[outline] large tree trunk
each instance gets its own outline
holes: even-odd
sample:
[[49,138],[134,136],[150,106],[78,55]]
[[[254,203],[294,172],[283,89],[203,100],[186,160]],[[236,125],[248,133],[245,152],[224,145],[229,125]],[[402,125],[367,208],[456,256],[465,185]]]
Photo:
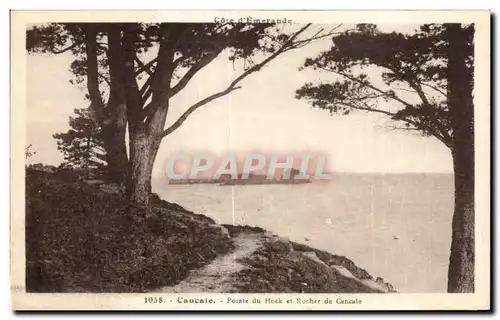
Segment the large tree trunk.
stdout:
[[101,93],[99,82],[99,63],[96,37],[102,26],[94,24],[85,24],[81,26],[85,32],[87,79],[87,86],[91,102],[91,106],[100,125],[102,130],[102,136],[106,153],[107,170],[106,177],[106,181],[124,185],[125,179],[127,175],[127,157],[125,141],[125,133],[127,121],[125,93],[122,83],[121,60],[121,43],[120,26],[116,24],[108,24],[106,29],[108,33],[108,58],[110,78],[110,96],[107,105],[104,104]]
[[[130,152],[129,169],[127,183],[127,191],[128,199],[149,208],[151,192],[151,174],[161,140],[160,134],[164,128],[169,102],[170,81],[172,76],[174,53],[170,43],[162,41],[158,54],[159,58],[151,82],[152,95],[150,104],[145,109],[151,110],[146,112],[143,108],[143,104],[136,77],[134,66],[136,58],[137,24],[128,24],[124,28],[122,47],[123,71],[123,80],[125,96],[127,107],[127,118],[129,126],[129,142]],[[163,34],[163,37],[170,39],[167,35]]]
[[125,187],[128,169],[128,159],[125,138],[127,122],[126,105],[121,100],[113,105],[114,99],[111,98],[108,104],[107,110],[109,113],[101,123],[102,131],[102,135],[106,157],[107,166],[106,167],[106,181],[110,183],[116,183],[123,188]]
[[473,157],[474,153],[472,146],[462,145],[455,145],[453,152],[454,171],[455,183],[455,205],[452,226],[452,239],[448,279],[448,292],[453,293],[470,293],[474,292],[474,267],[475,261],[474,220],[474,173],[473,169],[474,161]]
[[110,86],[110,96],[105,111],[105,118],[102,122],[103,133],[107,164],[106,177],[109,182],[117,183],[123,187],[125,186],[128,168],[128,160],[125,139],[127,120],[127,108],[126,104],[125,93],[122,82],[121,49],[122,51],[121,40],[121,26],[113,23],[106,26],[109,48],[107,53],[111,85]]
[[105,177],[106,182],[115,183],[120,185],[124,185],[127,176],[128,162],[127,152],[125,142],[125,126],[121,126],[116,123],[112,123],[102,127],[104,147],[106,154],[106,161],[107,163]]
[[151,177],[154,163],[158,150],[159,144],[159,140],[153,138],[144,133],[131,133],[130,138],[130,155],[129,170],[127,182],[127,191],[128,199],[139,204],[149,207],[151,192]]
[[463,30],[460,24],[446,24],[446,30],[449,42],[448,61],[448,102],[452,121],[453,133],[452,152],[454,168],[455,186],[455,205],[452,226],[452,239],[448,277],[448,293],[474,293],[475,246],[474,235],[475,220],[474,213],[474,109],[472,95],[473,82],[471,68],[468,68],[466,62],[471,50],[463,36]]

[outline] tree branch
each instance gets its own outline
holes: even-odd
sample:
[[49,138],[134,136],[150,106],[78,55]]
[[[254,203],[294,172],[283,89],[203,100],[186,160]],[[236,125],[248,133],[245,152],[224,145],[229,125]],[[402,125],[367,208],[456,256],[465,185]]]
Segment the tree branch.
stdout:
[[140,89],[139,96],[140,94],[141,100],[141,105],[144,106],[144,105],[151,95],[152,94],[151,85],[151,84],[153,77],[148,77],[148,78],[144,84]]
[[[451,137],[447,130],[445,125],[442,124],[439,118],[434,113],[429,115],[433,118],[432,120],[434,127],[429,126],[422,123],[417,125],[425,132],[426,131],[430,133],[441,141],[447,146],[450,147],[451,143]],[[423,91],[421,85],[413,81],[406,80],[410,87],[415,90],[425,106],[430,109],[432,109],[432,106],[429,101],[427,97]],[[346,77],[346,78],[359,83],[380,93],[384,93],[384,91],[368,83],[362,81],[356,78],[344,73],[329,69],[324,69],[323,69],[340,75]],[[400,98],[394,94],[395,95],[387,95],[387,97],[391,98],[401,103],[407,107],[407,108],[416,112],[422,112],[422,110]],[[409,122],[406,117],[404,121]]]
[[[152,63],[150,66],[146,66],[137,56],[135,56],[135,60],[138,64],[139,67],[138,70],[142,70],[138,73],[144,72],[149,73],[147,74],[151,77],[153,76],[153,72],[150,69],[152,65]],[[147,64],[149,65],[151,62]],[[137,70],[136,73],[138,72]]]
[[237,85],[241,81],[249,75],[254,72],[259,71],[263,67],[269,62],[274,59],[279,55],[286,51],[289,47],[293,46],[293,41],[312,24],[308,24],[302,28],[290,37],[277,51],[260,63],[253,66],[246,71],[238,77],[231,83],[229,87]]
[[428,105],[428,106],[432,105],[429,103],[429,101],[422,88],[422,86],[413,81],[408,81],[409,84],[411,88],[415,90],[415,91],[418,95],[424,105]]
[[143,65],[141,66],[136,70],[136,76],[143,72],[146,72],[151,75],[152,74],[151,69],[152,66],[158,61],[158,57],[156,57],[146,64],[144,65],[145,64],[141,61],[139,61],[137,62]]
[[358,110],[371,112],[383,114],[391,117],[392,118],[396,116],[398,114],[384,110],[367,107],[358,106],[358,105],[351,103],[347,101],[339,101],[339,104],[341,104],[350,108]]
[[86,53],[87,57],[86,61],[87,75],[87,87],[89,95],[91,102],[91,106],[95,112],[98,120],[102,125],[106,118],[104,112],[105,105],[104,105],[99,86],[99,79],[97,51],[97,46],[96,41],[97,31],[90,26],[84,29],[85,37]]
[[108,48],[105,47],[100,44],[98,44],[97,47],[98,48],[102,50],[106,53],[108,52]]
[[353,109],[383,114],[389,116],[392,120],[401,121],[412,125],[421,131],[426,132],[430,134],[435,137],[442,142],[447,146],[451,146],[451,137],[441,134],[441,132],[437,131],[432,127],[408,118],[406,117],[400,117],[397,113],[393,113],[388,111],[366,107],[359,106],[345,101],[341,101],[340,104],[342,104]]
[[[202,58],[193,66],[189,69],[187,73],[183,76],[173,88],[171,88],[169,97],[172,97],[182,90],[197,73],[198,72],[214,60],[220,53],[223,49],[223,47],[218,47],[214,51],[207,54]],[[180,57],[174,61],[174,70],[181,63],[186,59],[184,57]],[[218,30],[222,27],[220,25],[217,30]],[[297,35],[303,32],[301,31]],[[319,33],[322,31],[320,29]],[[292,40],[296,38],[295,36]]]
[[[416,107],[395,95],[390,95],[385,92],[381,89],[376,87],[369,83],[363,81],[347,74],[330,69],[322,68],[321,69],[338,74],[345,77],[350,80],[356,82],[380,93],[387,97],[397,101],[405,105],[408,109],[418,111]],[[451,138],[445,127],[439,121],[435,116],[433,123],[436,128],[433,128],[429,126],[425,126],[422,124],[417,124],[424,131],[430,132],[434,136],[448,146],[450,145]],[[415,85],[414,83],[408,82],[411,87],[419,94],[420,98],[423,99],[424,104],[430,107],[431,106],[423,91],[420,93],[418,92],[421,87]],[[393,118],[396,120],[403,120],[409,123],[409,119],[405,117],[406,118],[400,119]],[[372,109],[368,111],[376,110],[377,109]],[[411,124],[415,124],[414,120]]]
[[158,61],[152,77],[150,86],[145,92],[145,96],[141,97],[144,104],[151,96],[151,102],[144,108],[141,107],[141,116],[149,133],[156,135],[160,133],[164,128],[169,106],[169,95],[171,79],[174,71],[173,63],[177,45],[172,46],[172,40],[182,36],[177,32],[177,28],[167,24],[162,23],[160,27],[160,44],[157,57]]
[[225,90],[212,95],[196,103],[189,108],[167,129],[160,134],[158,138],[161,139],[166,136],[170,134],[180,127],[188,117],[192,113],[202,106],[214,100],[224,96],[240,88],[239,86],[235,87],[230,86]]
[[268,63],[284,52],[286,52],[288,48],[294,44],[294,40],[308,28],[312,24],[307,24],[298,31],[293,34],[277,51],[261,62],[248,69],[230,83],[228,87],[224,90],[210,96],[198,102],[193,105],[172,125],[157,136],[160,140],[174,131],[182,125],[189,115],[202,106],[216,99],[226,95],[239,88],[241,88],[236,85],[251,74],[259,70],[263,67]]
[[173,61],[173,69],[175,70],[183,61],[187,60],[188,56],[181,56],[179,57]]
[[210,53],[201,58],[200,61],[190,68],[187,72],[170,91],[169,97],[173,97],[185,87],[194,76],[199,71],[206,66],[216,58],[220,52],[220,51],[214,53]]
[[405,89],[400,87],[390,86],[392,88],[396,90],[398,90],[408,92],[415,94],[416,92],[416,91],[408,89]]
[[110,80],[103,75],[104,74],[98,73],[99,78],[103,80],[105,82],[110,86],[111,86],[111,84]]
[[60,54],[69,51],[73,49],[83,43],[81,42],[83,41],[78,41],[73,44],[63,49],[59,50],[57,50],[53,48],[52,47],[51,52],[55,54]]
[[424,86],[428,87],[443,95],[444,97],[448,97],[447,96],[446,92],[445,92],[437,87],[429,84],[427,83],[422,82],[421,84]]
[[331,36],[335,34],[340,34],[340,32],[335,32],[335,30],[336,30],[342,26],[342,23],[341,23],[331,29],[327,33],[320,35],[324,30],[323,28],[312,36],[306,39],[295,42],[295,43],[292,49],[300,48],[304,46],[313,41],[325,38]]
[[401,103],[406,106],[411,108],[415,107],[411,104],[395,95],[389,95],[388,93],[381,89],[376,87],[369,83],[368,83],[342,72],[336,71],[331,69],[321,68],[324,70],[343,76],[348,79],[352,81],[354,81],[360,84],[378,92]]
[[442,125],[441,120],[440,122],[440,117],[435,114],[434,110],[438,111],[429,101],[422,88],[421,84],[412,81],[408,83],[417,93],[422,101],[428,112],[427,113],[432,119],[432,121],[437,130],[439,131],[444,138],[449,138],[451,141],[451,137],[446,129],[446,127]]

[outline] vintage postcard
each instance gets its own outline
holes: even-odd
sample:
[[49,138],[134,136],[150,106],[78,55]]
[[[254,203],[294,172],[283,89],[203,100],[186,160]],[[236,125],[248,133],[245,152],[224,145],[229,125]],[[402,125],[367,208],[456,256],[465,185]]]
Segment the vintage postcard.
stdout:
[[14,310],[489,310],[490,302],[490,11],[11,11],[12,102],[11,107],[11,290]]

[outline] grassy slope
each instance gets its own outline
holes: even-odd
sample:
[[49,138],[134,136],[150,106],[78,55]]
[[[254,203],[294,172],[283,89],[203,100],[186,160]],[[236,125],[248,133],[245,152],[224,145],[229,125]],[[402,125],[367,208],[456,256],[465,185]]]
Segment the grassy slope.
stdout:
[[[117,195],[105,193],[91,186],[75,183],[64,182],[54,179],[52,175],[35,171],[28,171],[26,196],[26,286],[28,292],[144,292],[166,286],[174,285],[187,276],[189,270],[198,268],[210,262],[218,255],[228,253],[233,247],[233,242],[213,220],[205,216],[192,213],[179,206],[154,197],[153,216],[146,217],[143,209],[125,201]],[[340,275],[326,266],[306,258],[299,252],[312,252],[327,265],[342,265],[359,279],[373,279],[366,271],[358,267],[349,259],[295,243],[280,240],[267,242],[253,255],[241,261],[251,268],[239,272],[234,278],[235,286],[241,292],[371,292],[374,291]],[[260,227],[225,226],[231,237],[250,232],[265,233]]]
[[154,207],[154,217],[146,218],[142,209],[126,202],[118,196],[97,192],[94,187],[66,183],[52,179],[46,174],[30,172],[27,176],[26,236],[27,280],[27,292],[143,292],[151,289],[174,284],[187,275],[188,271],[206,264],[220,254],[227,253],[232,247],[232,242],[218,229],[209,224],[215,222],[207,217],[194,215],[174,205],[169,208]]

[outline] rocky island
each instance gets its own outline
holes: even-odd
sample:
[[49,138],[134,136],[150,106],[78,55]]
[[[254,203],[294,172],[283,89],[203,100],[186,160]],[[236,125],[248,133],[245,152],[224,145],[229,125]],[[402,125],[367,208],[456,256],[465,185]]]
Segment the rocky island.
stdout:
[[223,175],[219,178],[205,178],[195,179],[169,180],[169,184],[218,184],[222,186],[239,185],[285,184],[300,184],[311,183],[312,181],[309,177],[304,178],[300,177],[300,171],[297,169],[287,169],[281,177],[274,177],[270,179],[265,174],[255,174],[249,173],[247,178],[240,174],[239,173],[237,178],[233,178],[229,175]]

